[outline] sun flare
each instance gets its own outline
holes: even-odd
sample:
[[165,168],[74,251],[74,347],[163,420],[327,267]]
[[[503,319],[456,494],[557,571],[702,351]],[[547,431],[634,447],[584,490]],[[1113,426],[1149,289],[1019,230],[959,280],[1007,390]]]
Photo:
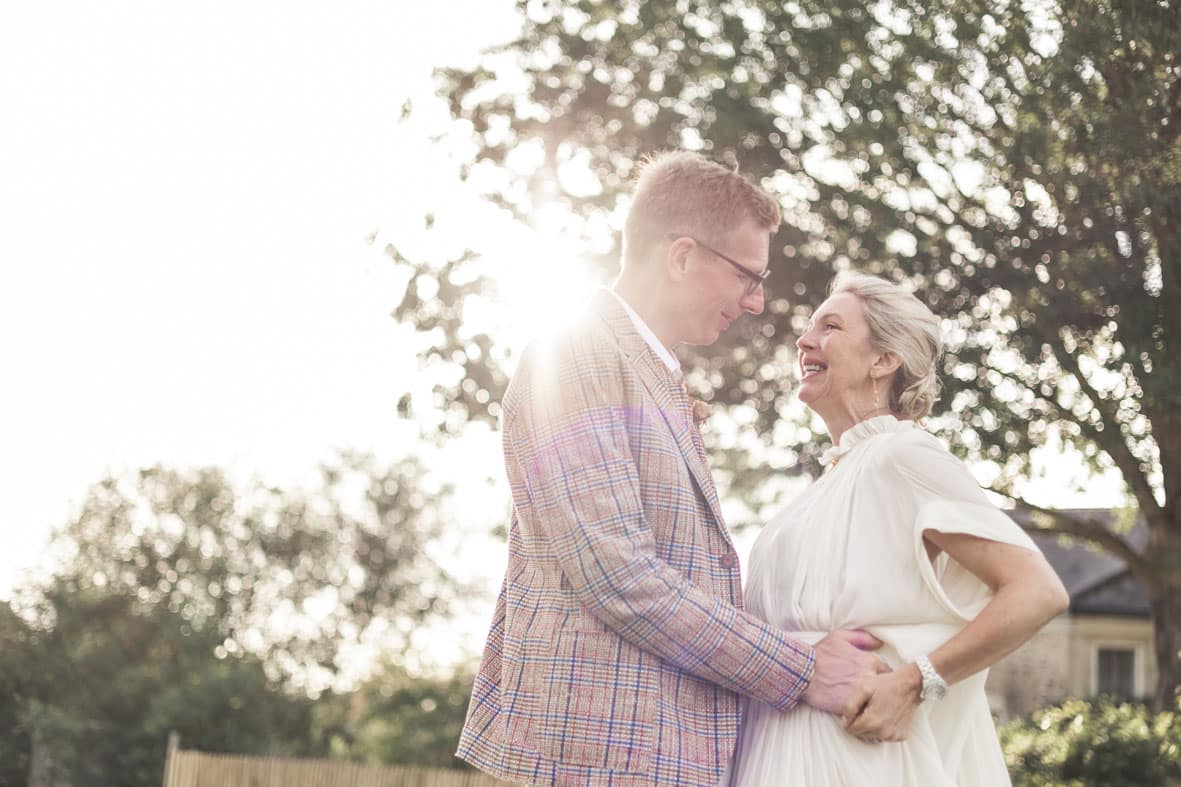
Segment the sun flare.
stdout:
[[494,265],[499,305],[503,311],[504,339],[515,355],[530,341],[552,334],[577,316],[581,307],[591,295],[597,282],[582,258],[579,245],[569,238],[532,230],[524,230],[520,235],[521,244],[503,256],[499,255]]

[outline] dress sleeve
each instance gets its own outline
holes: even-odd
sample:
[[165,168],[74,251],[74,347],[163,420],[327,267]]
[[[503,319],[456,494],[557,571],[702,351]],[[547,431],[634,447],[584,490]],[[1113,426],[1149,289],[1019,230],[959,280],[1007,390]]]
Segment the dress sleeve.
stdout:
[[952,455],[934,436],[918,430],[914,430],[894,442],[891,453],[894,466],[915,502],[915,515],[910,534],[917,565],[924,581],[940,604],[955,616],[966,622],[974,618],[992,598],[992,589],[944,552],[932,561],[927,554],[924,541],[925,531],[970,535],[1035,551],[1039,550],[1028,534],[1005,513],[990,503],[964,463]]

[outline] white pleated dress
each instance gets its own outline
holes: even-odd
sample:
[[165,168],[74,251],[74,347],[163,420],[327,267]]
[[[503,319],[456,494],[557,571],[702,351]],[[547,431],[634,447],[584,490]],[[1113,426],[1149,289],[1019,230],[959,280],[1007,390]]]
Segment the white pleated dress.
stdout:
[[[764,527],[752,549],[745,600],[748,611],[813,643],[835,629],[865,629],[886,643],[877,653],[895,668],[930,652],[961,630],[991,599],[991,589],[944,553],[931,562],[922,542],[924,530],[967,534],[1035,550],[1032,540],[1008,516],[990,504],[968,470],[938,440],[910,422],[883,415],[860,423],[844,433],[838,446],[829,451],[841,460]],[[745,787],[1003,787],[1010,783],[984,691],[985,671],[953,685],[944,700],[924,702],[915,714],[909,739],[898,743],[865,744],[842,729],[840,718],[802,705],[784,714],[756,701],[746,701],[742,729],[730,771],[730,784]]]

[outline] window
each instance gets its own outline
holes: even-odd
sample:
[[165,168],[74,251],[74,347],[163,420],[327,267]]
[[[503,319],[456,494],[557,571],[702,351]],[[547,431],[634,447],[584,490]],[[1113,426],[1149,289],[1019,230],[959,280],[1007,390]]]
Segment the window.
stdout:
[[1129,700],[1135,696],[1134,676],[1135,656],[1134,650],[1127,648],[1098,648],[1098,693],[1111,696],[1120,700]]

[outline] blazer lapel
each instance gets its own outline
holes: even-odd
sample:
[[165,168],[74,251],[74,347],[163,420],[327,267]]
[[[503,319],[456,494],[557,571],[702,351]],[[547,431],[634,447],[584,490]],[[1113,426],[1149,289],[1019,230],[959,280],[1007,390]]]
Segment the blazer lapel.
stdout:
[[719,500],[710,470],[693,444],[691,414],[680,406],[678,397],[686,395],[673,388],[672,374],[664,363],[636,330],[629,315],[616,300],[614,295],[604,289],[596,294],[594,302],[595,308],[615,334],[621,348],[652,398],[677,443],[693,478],[709,505],[724,535],[728,537],[723,522]]

